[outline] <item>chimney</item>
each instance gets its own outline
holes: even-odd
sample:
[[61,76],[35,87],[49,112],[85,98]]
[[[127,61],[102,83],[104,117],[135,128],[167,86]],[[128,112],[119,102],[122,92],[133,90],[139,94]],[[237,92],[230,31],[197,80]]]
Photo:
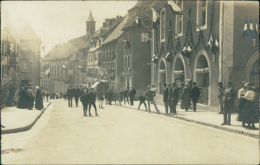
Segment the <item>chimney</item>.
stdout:
[[120,16],[118,14],[116,17],[116,21],[118,24],[120,20]]

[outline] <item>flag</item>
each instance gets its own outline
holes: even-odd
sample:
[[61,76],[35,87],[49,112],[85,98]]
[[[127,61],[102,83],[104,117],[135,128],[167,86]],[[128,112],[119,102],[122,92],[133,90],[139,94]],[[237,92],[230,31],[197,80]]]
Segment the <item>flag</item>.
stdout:
[[247,18],[244,25],[243,36],[244,37],[246,37],[248,28],[247,25]]
[[253,37],[253,26],[252,19],[251,17],[250,25],[248,30],[248,34],[252,39]]
[[44,65],[43,69],[45,73],[45,76],[46,74],[49,78],[50,74],[50,70],[49,63],[45,65]]
[[153,28],[157,28],[155,27],[159,24],[159,20],[158,17],[159,19],[159,14],[152,8],[151,7],[153,14]]
[[135,21],[139,28],[140,26],[141,28],[141,21],[138,16],[136,16]]
[[173,14],[178,15],[183,15],[182,11],[177,5],[174,1],[170,0],[168,1],[167,1],[169,5],[170,5],[173,12]]

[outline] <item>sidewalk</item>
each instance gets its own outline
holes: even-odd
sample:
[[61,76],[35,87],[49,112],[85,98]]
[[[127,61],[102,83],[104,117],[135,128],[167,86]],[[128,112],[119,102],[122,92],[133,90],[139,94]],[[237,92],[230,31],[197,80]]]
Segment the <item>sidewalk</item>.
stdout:
[[36,122],[41,116],[44,113],[45,109],[51,104],[50,100],[49,102],[43,101],[44,108],[43,110],[39,110],[33,109],[34,110],[23,109],[19,109],[16,107],[6,107],[1,110],[1,125],[2,125],[6,128],[1,128],[1,134],[15,133],[29,130]]
[[[217,112],[213,112],[202,110],[198,110],[195,112],[190,108],[186,113],[184,109],[180,109],[179,105],[177,105],[177,114],[169,117],[172,117],[184,120],[195,123],[204,125],[231,132],[241,134],[259,139],[259,123],[255,124],[256,128],[254,129],[250,129],[242,127],[242,122],[237,121],[237,114],[232,114],[231,117],[231,126],[227,125],[220,126],[223,122],[223,114],[218,114]],[[122,106],[130,108],[137,109],[139,105],[139,101],[134,101],[134,106],[129,106],[126,102],[126,106],[122,104]],[[157,105],[158,108],[160,112],[160,115],[165,115],[165,109],[164,105]],[[150,105],[151,109],[151,113],[157,113],[153,104]],[[146,111],[145,110],[145,108],[143,104],[142,104],[140,108],[140,110]],[[147,107],[148,109],[148,104]]]

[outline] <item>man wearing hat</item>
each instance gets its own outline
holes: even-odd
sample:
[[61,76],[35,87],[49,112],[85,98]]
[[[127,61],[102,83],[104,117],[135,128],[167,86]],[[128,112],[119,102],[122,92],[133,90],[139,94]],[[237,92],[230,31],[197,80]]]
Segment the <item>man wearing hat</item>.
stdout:
[[134,98],[136,94],[136,89],[135,91],[134,87],[133,85],[129,93],[130,101],[131,106],[135,105],[134,104]]
[[[246,100],[241,96],[244,96],[247,91],[246,87],[245,84],[246,86],[246,81],[242,81],[244,82],[241,82],[242,88],[238,90],[239,107],[239,114],[238,121],[243,121],[243,115],[245,103]],[[243,122],[243,126],[245,126],[245,125]]]
[[224,108],[224,122],[220,125],[231,125],[231,115],[232,111],[234,108],[234,101],[236,97],[236,93],[234,89],[232,89],[232,84],[233,83],[229,82],[227,84],[227,89],[225,89],[224,96],[223,104]]
[[163,88],[163,100],[165,107],[165,115],[169,114],[168,113],[168,92],[169,88],[168,90],[167,85],[168,84],[164,83]]
[[150,112],[150,103],[154,104],[155,108],[157,112],[158,114],[159,112],[159,111],[156,104],[154,100],[154,96],[156,95],[154,90],[151,90],[151,88],[149,84],[147,87],[148,89],[146,93],[148,104],[149,114]]
[[178,104],[179,91],[178,86],[177,88],[176,83],[172,83],[172,109],[171,113],[177,114],[176,110],[177,102]]
[[68,89],[67,90],[68,104],[69,107],[72,107],[72,101],[73,95],[73,91],[71,86],[67,85]]
[[223,83],[222,82],[218,82],[218,84],[217,84],[219,88],[218,92],[218,96],[219,104],[218,114],[223,114],[224,113],[223,100],[225,88],[223,87]]
[[196,104],[200,95],[200,91],[198,87],[196,86],[196,82],[193,82],[193,86],[191,90],[191,96],[193,104],[193,110],[195,113],[196,109]]

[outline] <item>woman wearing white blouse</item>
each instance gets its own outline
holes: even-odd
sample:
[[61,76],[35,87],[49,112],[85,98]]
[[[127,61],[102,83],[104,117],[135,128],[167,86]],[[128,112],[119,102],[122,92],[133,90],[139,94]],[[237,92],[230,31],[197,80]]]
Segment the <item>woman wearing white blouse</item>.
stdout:
[[259,121],[259,111],[256,103],[255,96],[256,95],[254,91],[254,87],[250,83],[246,83],[245,86],[247,87],[247,91],[244,96],[242,96],[240,97],[245,99],[244,113],[244,117],[243,122],[248,124],[248,127],[250,127],[252,123],[252,127],[252,128],[256,128],[255,127],[254,123],[258,123]]
[[244,96],[247,91],[245,84],[246,84],[246,81],[242,81],[244,82],[240,83],[244,86],[240,89],[239,89],[238,93],[239,105],[239,114],[238,121],[242,121],[243,122],[242,126],[245,127],[245,125],[243,121],[244,116],[244,112],[245,100],[244,98],[241,98],[241,96]]

